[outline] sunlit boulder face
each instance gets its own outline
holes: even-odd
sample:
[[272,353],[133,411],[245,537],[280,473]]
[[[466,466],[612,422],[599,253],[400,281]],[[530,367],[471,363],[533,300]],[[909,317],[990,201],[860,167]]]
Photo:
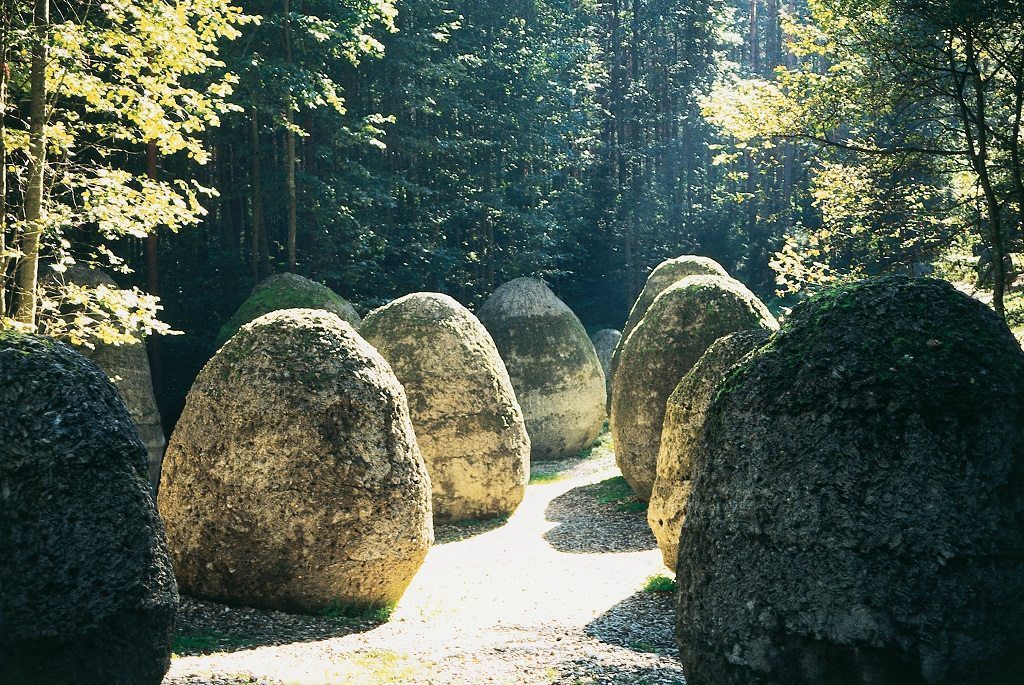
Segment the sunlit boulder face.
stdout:
[[933,279],[890,278],[866,282],[827,292],[797,307],[771,343],[740,364],[711,403],[694,463],[694,483],[680,540],[677,635],[688,684],[723,685],[753,682],[807,684],[1018,683],[1024,669],[1024,411],[1024,354],[1001,319],[984,305]]
[[436,293],[417,293],[402,297],[370,313],[362,324],[361,334],[390,364],[407,395],[414,431],[431,479],[434,519],[455,520],[511,514],[522,500],[529,475],[530,444],[521,410],[504,364],[488,332],[473,314],[451,297]]
[[0,624],[0,682],[13,685],[68,683],[87,685],[158,685],[168,669],[178,596],[165,541],[148,482],[146,449],[121,398],[102,370],[69,347],[49,339],[0,332]]
[[729,277],[727,271],[714,260],[704,256],[685,255],[663,261],[650,273],[641,292],[631,310],[622,331],[620,341],[614,350],[607,374],[611,384],[618,365],[622,346],[628,337],[644,317],[658,295],[675,283],[688,276],[703,275]]
[[284,273],[271,276],[260,282],[249,297],[239,308],[235,315],[221,328],[216,341],[218,347],[224,343],[244,325],[267,313],[293,308],[319,309],[335,314],[358,330],[361,320],[355,308],[345,299],[324,285],[292,273]]
[[[166,445],[166,441],[154,392],[150,366],[145,344],[140,342],[135,344],[115,345],[96,343],[93,349],[83,346],[76,349],[99,366],[113,382],[125,403],[147,448],[149,477],[152,487],[156,487],[159,481],[161,463]],[[68,268],[63,274],[54,276],[48,288],[60,282],[87,287],[91,289],[100,287],[118,289],[114,281],[101,270],[89,268],[83,265],[75,265]]]
[[625,478],[639,498],[649,501],[656,476],[656,467],[667,400],[682,378],[718,338],[743,330],[756,329],[775,330],[777,322],[760,300],[739,282],[729,277],[713,276],[689,276],[672,285],[656,298],[643,319],[621,346],[620,364],[613,383],[611,423],[617,462]]
[[432,541],[429,479],[414,436],[404,392],[386,361],[345,322],[326,311],[294,309],[270,313],[241,328],[203,368],[189,393],[183,413],[169,443],[157,502],[166,523],[173,566],[183,592],[232,604],[315,612],[333,603],[380,606],[398,600],[419,567]]
[[697,363],[680,381],[667,402],[657,463],[656,476],[648,509],[648,521],[656,538],[666,566],[674,572],[676,568],[679,538],[685,515],[685,505],[691,489],[693,460],[708,407],[729,370],[746,355],[765,343],[770,335],[768,329],[756,329],[732,334],[719,339],[711,345]]
[[491,335],[506,365],[523,412],[532,447],[532,459],[547,460],[568,457],[591,445],[601,432],[605,418],[605,392],[604,375],[594,347],[579,319],[541,280],[524,277],[505,283],[492,294],[479,310],[478,316]]
[[606,391],[610,393],[611,379],[611,361],[614,351],[622,336],[620,331],[612,329],[602,329],[594,334],[591,339],[597,353],[602,369],[605,374],[605,379]]

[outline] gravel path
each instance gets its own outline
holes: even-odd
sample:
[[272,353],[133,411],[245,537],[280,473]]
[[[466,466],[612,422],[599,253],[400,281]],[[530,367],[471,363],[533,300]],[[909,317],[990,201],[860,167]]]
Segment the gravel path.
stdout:
[[641,590],[649,576],[666,572],[640,506],[624,490],[610,450],[603,444],[588,457],[538,465],[523,504],[509,520],[438,527],[436,544],[389,621],[301,616],[184,600],[179,625],[178,651],[164,685],[217,685],[245,683],[264,685],[416,684],[445,685],[495,684],[500,685],[567,684],[684,685],[673,642],[671,595]]

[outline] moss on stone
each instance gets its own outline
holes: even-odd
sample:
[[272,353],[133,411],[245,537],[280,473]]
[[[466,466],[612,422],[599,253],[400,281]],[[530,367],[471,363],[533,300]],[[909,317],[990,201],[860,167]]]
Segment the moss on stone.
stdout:
[[417,439],[431,477],[434,520],[477,519],[513,513],[523,496],[529,473],[530,442],[508,372],[488,332],[475,316],[451,297],[437,293],[415,293],[400,298],[370,313],[361,326],[361,334],[390,364],[408,396],[410,411]]
[[1024,627],[1018,605],[1024,590],[1024,535],[1019,524],[1024,506],[1024,354],[1004,322],[986,306],[938,280],[889,277],[833,288],[796,307],[769,345],[744,360],[710,404],[695,455],[691,493],[680,538],[678,640],[688,679],[696,685],[768,680],[798,683],[1008,683],[1017,681],[1024,663]]
[[[641,292],[629,313],[618,344],[613,351],[608,371],[610,387],[618,367],[621,350],[628,337],[644,317],[656,298],[669,287],[688,276],[704,275],[728,277],[727,271],[714,260],[707,257],[691,255],[684,255],[661,262],[649,275]],[[611,397],[609,392],[608,403],[609,414]]]
[[285,309],[321,309],[334,313],[357,329],[361,322],[357,312],[349,302],[326,286],[294,274],[287,273],[272,276],[262,281],[229,321],[221,328],[216,340],[216,347],[220,347],[244,325],[267,313]]
[[525,417],[533,448],[532,459],[555,459],[571,456],[594,441],[603,426],[605,398],[604,375],[594,347],[577,316],[538,279],[520,278],[503,285],[495,291],[479,310],[478,316],[490,333],[506,365]]
[[739,282],[726,276],[687,276],[661,293],[621,348],[620,364],[613,381],[611,426],[615,441],[617,462],[627,480],[643,500],[649,499],[654,482],[666,402],[680,380],[718,338],[738,331],[759,328],[773,331],[778,325],[761,301]]

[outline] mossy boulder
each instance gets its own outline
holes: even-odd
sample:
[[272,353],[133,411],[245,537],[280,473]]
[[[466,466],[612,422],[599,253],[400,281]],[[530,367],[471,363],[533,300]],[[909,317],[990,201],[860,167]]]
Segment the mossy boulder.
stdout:
[[185,593],[232,604],[314,612],[332,604],[378,606],[397,601],[421,564],[432,541],[429,478],[416,443],[403,390],[386,361],[343,320],[323,310],[293,309],[270,313],[241,328],[203,368],[188,395],[186,405],[168,446],[158,498],[178,582]]
[[408,397],[411,419],[432,485],[433,516],[437,521],[492,517],[513,512],[522,500],[529,477],[530,444],[521,410],[505,366],[487,330],[474,315],[452,298],[438,293],[415,293],[398,299],[370,313],[362,323],[361,334],[389,362]]
[[729,277],[727,271],[714,260],[704,256],[684,255],[663,261],[650,273],[640,294],[632,307],[622,331],[620,340],[613,352],[607,374],[611,384],[618,365],[622,346],[626,340],[643,318],[654,301],[663,291],[685,277],[699,275]]
[[622,336],[620,331],[612,329],[602,329],[594,334],[591,339],[605,375],[606,392],[610,393],[611,387],[611,360],[615,349],[619,343]]
[[523,412],[532,447],[532,460],[548,460],[568,457],[591,445],[601,432],[605,418],[605,390],[604,375],[594,347],[579,319],[542,281],[534,278],[518,278],[499,287],[480,308],[478,316],[491,335],[506,366]]
[[677,635],[688,682],[694,685],[752,683],[913,685],[1018,683],[1024,664],[1024,354],[1002,320],[981,303],[936,280],[896,277],[864,282],[828,292],[796,307],[779,334],[732,371],[710,406],[694,462],[694,483],[680,540]]
[[639,498],[649,501],[656,475],[656,467],[667,400],[682,378],[718,338],[743,330],[756,329],[774,330],[778,324],[761,301],[742,284],[732,278],[719,276],[691,276],[678,281],[657,297],[645,316],[621,346],[620,364],[614,380],[611,407],[611,422],[617,462],[625,478]]
[[[149,480],[154,490],[158,484],[166,440],[154,391],[149,360],[145,343],[141,341],[135,344],[113,345],[97,343],[93,349],[83,346],[76,349],[99,366],[112,381],[123,399],[147,448]],[[75,265],[68,268],[62,276],[64,281],[91,288],[104,287],[118,289],[116,283],[103,271],[80,265]]]
[[147,475],[147,453],[127,408],[104,372],[70,347],[50,339],[0,332],[0,523],[0,681],[6,684],[74,683],[84,685],[159,685],[169,666],[178,595],[165,542],[163,526],[154,505]]
[[235,314],[219,331],[216,341],[218,349],[244,325],[267,313],[290,308],[321,309],[335,314],[358,331],[361,321],[356,309],[345,299],[326,286],[296,274],[284,273],[270,276],[259,283],[248,298],[239,308]]
[[656,470],[656,477],[648,509],[648,522],[656,538],[666,566],[675,572],[677,562],[679,537],[685,516],[685,507],[691,488],[694,452],[697,447],[707,410],[718,388],[730,369],[746,355],[765,343],[770,336],[767,329],[756,329],[732,334],[719,339],[711,345],[697,363],[681,380],[667,401]]

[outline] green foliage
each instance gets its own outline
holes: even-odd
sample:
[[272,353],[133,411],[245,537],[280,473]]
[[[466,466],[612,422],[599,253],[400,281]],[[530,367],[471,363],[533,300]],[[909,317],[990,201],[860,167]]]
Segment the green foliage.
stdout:
[[669,593],[676,591],[676,579],[660,574],[649,576],[642,588],[644,592],[659,593]]
[[176,656],[183,656],[236,650],[258,644],[258,640],[250,636],[235,634],[227,634],[214,630],[210,630],[190,634],[184,633],[177,634],[173,641],[171,651]]
[[242,304],[231,319],[220,329],[215,344],[218,348],[236,333],[244,325],[267,313],[289,308],[334,309],[348,308],[348,302],[323,285],[313,282],[298,284],[291,280],[279,279],[264,286],[258,287]]
[[327,618],[357,621],[367,621],[379,623],[384,623],[389,620],[395,608],[395,604],[388,604],[380,606],[344,603],[336,598],[320,611],[320,615]]
[[559,471],[540,471],[531,473],[529,484],[532,485],[546,484],[558,481],[563,478],[565,474]]
[[600,482],[595,490],[595,496],[600,503],[606,505],[613,505],[616,510],[626,513],[635,513],[647,510],[647,503],[637,499],[624,477],[618,476]]
[[734,148],[764,165],[780,145],[795,145],[806,157],[814,206],[819,216],[787,225],[785,242],[771,263],[783,291],[796,292],[864,276],[926,269],[951,241],[973,230],[993,249],[1005,254],[1011,246],[1006,224],[1019,225],[1024,201],[1021,161],[1020,94],[1024,76],[1024,57],[1019,44],[1024,18],[1001,0],[976,6],[956,0],[928,3],[904,0],[810,0],[808,17],[788,17],[785,27],[793,60],[767,77],[722,80],[703,105],[707,118],[736,140]]
[[[226,0],[196,0],[174,6],[158,0],[110,0],[103,3],[52,3],[51,23],[36,31],[29,12],[4,7],[5,23],[0,39],[10,73],[0,91],[0,103],[6,192],[0,218],[0,325],[12,325],[7,317],[14,268],[24,260],[46,259],[58,273],[80,256],[126,271],[124,260],[111,249],[125,236],[141,238],[161,227],[173,230],[199,223],[206,211],[199,201],[213,192],[188,176],[158,180],[147,176],[139,162],[145,144],[154,144],[160,156],[180,155],[202,165],[209,157],[201,134],[231,108],[225,101],[235,79],[230,73],[198,85],[195,78],[220,65],[219,42],[234,38],[249,19]],[[136,292],[80,288],[64,294],[65,305],[81,306],[81,316],[59,316],[60,304],[44,298],[41,316],[44,328],[77,341],[96,339],[109,343],[168,328],[156,321],[156,302]],[[47,152],[41,254],[28,254],[17,240],[29,231],[24,208],[31,139],[27,111],[31,49],[40,32],[46,45],[47,123],[43,134]]]

